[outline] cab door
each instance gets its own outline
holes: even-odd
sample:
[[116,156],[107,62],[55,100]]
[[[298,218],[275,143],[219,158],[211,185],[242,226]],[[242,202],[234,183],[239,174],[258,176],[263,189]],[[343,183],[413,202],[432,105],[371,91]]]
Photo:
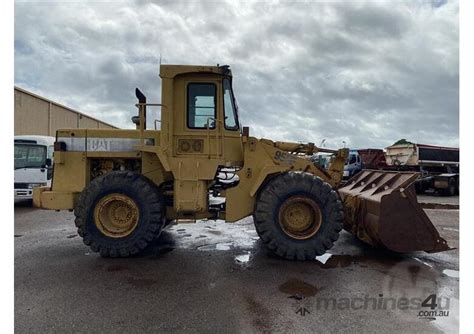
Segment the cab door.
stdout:
[[224,78],[222,82],[223,99],[223,127],[224,149],[225,149],[224,154],[227,165],[232,166],[242,165],[243,161],[243,149],[236,101],[234,97],[230,78]]
[[176,80],[175,85],[175,106],[183,106],[174,110],[174,148],[175,156],[184,158],[189,157],[193,157],[218,159],[222,158],[222,126],[219,122],[220,107],[221,101],[221,92],[220,81],[218,77],[210,75],[195,76],[193,77],[183,77]]

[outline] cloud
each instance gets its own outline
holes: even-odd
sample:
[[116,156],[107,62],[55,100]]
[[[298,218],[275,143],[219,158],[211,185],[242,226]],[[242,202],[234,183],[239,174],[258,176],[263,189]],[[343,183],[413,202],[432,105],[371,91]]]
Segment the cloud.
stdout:
[[137,85],[146,93],[149,101],[160,101],[161,84],[158,76],[160,57],[163,63],[202,64],[230,64],[234,74],[234,87],[243,123],[250,126],[252,135],[279,140],[319,142],[326,138],[326,146],[340,147],[343,140],[351,147],[384,147],[401,138],[423,143],[446,145],[459,145],[459,53],[458,2],[435,1],[397,2],[225,2],[188,2],[166,1],[159,4],[137,1],[111,4],[98,2],[44,3],[15,3],[15,84],[53,99],[98,118],[124,128],[134,128],[129,118],[136,113],[134,89]]

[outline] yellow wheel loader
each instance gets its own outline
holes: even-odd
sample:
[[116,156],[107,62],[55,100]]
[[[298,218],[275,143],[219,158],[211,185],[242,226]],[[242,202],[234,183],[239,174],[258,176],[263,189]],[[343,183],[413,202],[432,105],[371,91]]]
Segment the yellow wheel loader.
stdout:
[[[252,214],[257,232],[265,245],[276,254],[287,259],[310,260],[330,249],[343,227],[368,244],[399,252],[422,251],[435,252],[449,249],[417,202],[412,184],[418,175],[411,173],[363,171],[338,190],[348,149],[333,150],[318,148],[312,143],[276,142],[249,136],[249,128],[241,126],[236,102],[232,89],[232,74],[228,66],[199,66],[161,65],[160,72],[162,83],[161,104],[147,103],[145,95],[136,89],[138,115],[131,118],[137,129],[125,130],[91,129],[66,129],[57,131],[54,155],[55,162],[52,186],[34,189],[34,206],[54,210],[74,210],[76,227],[85,244],[105,257],[123,257],[138,253],[159,236],[163,228],[172,221],[185,222],[207,219],[222,219],[231,224]],[[316,152],[334,153],[330,167],[324,169],[312,163],[309,158]],[[160,107],[161,119],[147,120],[147,107]]]

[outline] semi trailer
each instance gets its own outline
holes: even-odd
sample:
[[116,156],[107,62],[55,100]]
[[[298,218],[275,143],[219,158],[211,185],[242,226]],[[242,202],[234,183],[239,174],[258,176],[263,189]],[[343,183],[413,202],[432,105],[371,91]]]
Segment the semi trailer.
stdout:
[[427,191],[435,191],[443,195],[451,196],[459,193],[459,149],[457,148],[410,143],[405,140],[401,140],[392,145],[383,149],[351,149],[347,160],[344,167],[344,180],[352,177],[364,169],[389,170],[410,171],[419,173],[419,177],[415,180],[415,188],[418,193],[423,193]]
[[459,193],[459,148],[437,146],[431,145],[411,143],[404,140],[401,140],[396,143],[386,148],[385,157],[388,168],[406,171],[415,171],[421,173],[415,184],[417,192],[424,192],[428,190],[433,190],[444,195],[451,196]]

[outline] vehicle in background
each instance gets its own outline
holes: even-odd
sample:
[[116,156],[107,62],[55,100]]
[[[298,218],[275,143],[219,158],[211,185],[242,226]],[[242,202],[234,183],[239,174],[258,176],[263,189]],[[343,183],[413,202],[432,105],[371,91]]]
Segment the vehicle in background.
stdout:
[[344,167],[344,172],[343,177],[346,179],[354,176],[363,169],[384,169],[387,165],[385,161],[384,153],[382,149],[369,149],[350,149],[349,156]]
[[375,149],[371,148],[369,149],[358,149],[358,153],[361,159],[363,169],[385,169],[387,166],[385,154],[382,149]]
[[24,199],[32,199],[33,187],[40,186],[50,186],[52,177],[52,164],[55,138],[46,136],[28,136],[14,136],[14,194],[15,200]]
[[421,174],[415,185],[418,192],[424,192],[431,189],[436,191],[444,195],[451,196],[459,193],[459,148],[445,147],[421,144],[412,143],[403,139],[398,141],[393,145],[386,148],[385,156],[388,168],[404,171],[416,171]]
[[334,156],[330,154],[320,153],[316,153],[318,154],[314,154],[310,159],[313,163],[314,164],[324,169],[328,169],[329,165],[330,165],[331,159]]
[[360,171],[362,170],[362,162],[359,155],[357,150],[352,149],[349,151],[349,155],[347,159],[344,167],[343,178],[347,179],[355,175]]
[[435,191],[443,195],[450,196],[457,194],[459,191],[459,148],[445,147],[414,143],[401,139],[384,150],[380,149],[351,149],[348,158],[344,167],[344,179],[351,178],[363,169],[391,170],[406,171],[415,171],[420,173],[420,177],[416,181],[415,186],[418,193],[423,193],[427,191]]

